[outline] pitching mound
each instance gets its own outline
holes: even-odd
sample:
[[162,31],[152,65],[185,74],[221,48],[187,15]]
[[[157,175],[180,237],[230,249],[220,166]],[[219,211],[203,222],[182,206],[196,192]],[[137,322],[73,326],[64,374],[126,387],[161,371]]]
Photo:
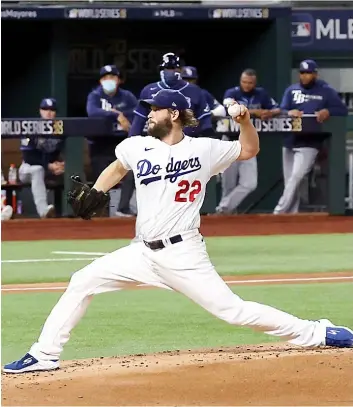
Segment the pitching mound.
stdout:
[[15,376],[2,374],[2,405],[118,405],[122,406],[135,405],[145,406],[150,405],[229,405],[352,405],[353,399],[353,350],[337,349],[304,350],[278,344],[271,346],[247,346],[200,351],[166,352],[150,355],[136,355],[129,357],[122,357],[63,362],[60,371]]

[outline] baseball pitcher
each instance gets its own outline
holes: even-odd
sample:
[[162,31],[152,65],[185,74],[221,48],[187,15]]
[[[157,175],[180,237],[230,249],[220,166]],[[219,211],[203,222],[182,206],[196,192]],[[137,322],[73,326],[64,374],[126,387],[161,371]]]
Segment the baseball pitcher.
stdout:
[[173,90],[160,90],[153,98],[139,102],[148,110],[148,136],[127,138],[115,148],[116,160],[103,171],[92,189],[75,179],[73,188],[69,195],[69,201],[77,215],[87,219],[102,210],[108,199],[107,192],[131,170],[135,177],[138,211],[136,226],[137,239],[129,245],[96,260],[73,275],[67,289],[48,317],[38,340],[23,358],[4,367],[4,373],[22,373],[31,371],[52,370],[59,368],[59,359],[64,346],[68,341],[72,330],[84,315],[93,295],[122,289],[121,282],[134,281],[180,292],[215,316],[233,325],[250,327],[288,340],[294,344],[305,346],[320,346],[353,347],[353,330],[343,327],[337,327],[327,320],[314,321],[301,319],[271,307],[254,302],[243,300],[233,292],[218,274],[210,261],[204,240],[199,231],[200,223],[199,212],[205,196],[205,186],[211,177],[223,171],[236,160],[246,160],[255,156],[259,150],[259,139],[246,106],[234,107],[232,117],[240,123],[240,140],[232,142],[208,138],[193,138],[185,135],[182,129],[199,125],[187,100],[180,92]]

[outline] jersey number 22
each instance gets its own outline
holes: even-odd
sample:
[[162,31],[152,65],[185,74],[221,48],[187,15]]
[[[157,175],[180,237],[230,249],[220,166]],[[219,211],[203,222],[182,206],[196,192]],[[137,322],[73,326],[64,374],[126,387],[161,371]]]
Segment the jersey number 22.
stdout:
[[183,180],[178,183],[178,185],[180,188],[176,193],[175,197],[175,201],[178,202],[194,202],[196,198],[196,195],[200,193],[201,191],[201,182],[197,180],[193,181],[191,185],[190,185],[189,181],[185,180]]

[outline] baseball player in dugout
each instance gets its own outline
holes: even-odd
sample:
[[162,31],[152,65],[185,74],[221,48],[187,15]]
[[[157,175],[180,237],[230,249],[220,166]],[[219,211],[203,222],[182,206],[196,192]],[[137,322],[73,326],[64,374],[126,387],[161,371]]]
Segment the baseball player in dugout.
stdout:
[[[318,79],[318,66],[316,62],[312,60],[305,60],[300,63],[299,70],[299,82],[290,86],[285,90],[281,104],[281,110],[290,116],[299,118],[308,114],[316,116],[316,120],[321,123],[329,119],[330,116],[347,116],[348,110],[339,97],[336,91],[323,80]],[[308,174],[312,168],[319,151],[322,146],[325,139],[325,135],[313,134],[301,132],[299,133],[289,133],[284,136],[283,143],[282,154],[284,185],[284,191],[277,205],[274,210],[274,214],[289,213],[296,213],[299,211],[300,199],[299,187],[306,174]]]
[[[185,134],[195,137],[201,136],[208,137],[214,137],[214,133],[212,124],[210,108],[207,103],[204,92],[196,85],[183,80],[180,73],[181,67],[180,58],[175,54],[170,52],[162,55],[162,60],[159,66],[160,76],[160,80],[149,84],[144,87],[140,94],[140,98],[144,99],[152,97],[161,89],[171,89],[178,90],[190,101],[190,107],[193,111],[199,122],[198,127],[190,127],[185,129]],[[129,132],[129,136],[133,136],[142,134],[146,124],[148,113],[148,109],[141,105],[138,105],[134,112],[134,118]],[[125,202],[129,202],[133,194],[135,187],[133,176],[130,172],[127,179],[122,186],[122,192]],[[124,213],[124,207],[119,211]],[[125,212],[130,213],[128,212],[125,207]]]
[[[45,178],[49,175],[56,178],[64,173],[65,164],[61,156],[62,140],[39,137],[27,138],[21,139],[21,144],[20,149],[22,153],[22,163],[19,169],[19,178],[21,182],[26,183],[31,182],[31,190],[38,215],[42,218],[46,218],[55,216],[55,209],[52,204],[48,204],[47,193],[45,182]],[[53,98],[46,98],[41,101],[39,111],[41,119],[55,119],[57,110],[57,101]]]
[[73,175],[73,185],[68,195],[68,199],[76,215],[86,219],[100,213],[109,200],[108,191],[118,183],[129,171],[133,171],[136,183],[138,212],[136,223],[136,237],[129,245],[97,259],[73,275],[67,288],[47,319],[38,340],[22,359],[5,365],[3,369],[5,373],[22,373],[32,371],[59,369],[60,356],[71,332],[84,315],[93,295],[122,289],[122,284],[127,281],[134,281],[180,292],[215,316],[230,324],[252,328],[287,340],[291,343],[305,347],[325,345],[337,347],[353,347],[353,331],[345,327],[336,327],[328,320],[304,320],[266,305],[243,300],[233,292],[216,271],[209,258],[203,237],[200,233],[200,211],[205,195],[205,186],[211,177],[223,171],[235,161],[249,160],[259,152],[259,140],[257,132],[250,119],[249,111],[245,106],[234,103],[228,111],[241,127],[238,141],[226,141],[210,138],[196,138],[185,135],[184,129],[199,125],[190,107],[190,103],[178,90],[162,89],[149,99],[140,101],[140,105],[148,112],[148,136],[137,136],[126,139],[115,148],[116,160],[102,172],[92,189]]
[[[235,212],[243,200],[253,191],[257,188],[258,177],[257,160],[255,156],[249,160],[245,161],[238,161],[232,164],[222,175],[222,196],[219,204],[216,209],[216,213],[221,214],[231,214]],[[248,109],[251,117],[257,118],[263,120],[272,118],[280,114],[280,110],[278,105],[275,100],[268,95],[264,88],[257,86],[257,79],[255,70],[251,69],[245,69],[241,75],[240,80],[240,85],[226,90],[223,102],[224,106],[229,106],[234,100],[241,104],[245,105]],[[223,140],[229,140],[228,136],[224,135]]]
[[[207,103],[210,108],[211,113],[212,117],[217,118],[222,117],[226,117],[226,109],[210,92],[203,88],[201,88]],[[183,80],[189,83],[197,85],[198,83],[198,72],[196,67],[190,66],[184,66],[181,71],[181,76]]]
[[[121,76],[119,71],[115,65],[106,65],[100,69],[100,84],[88,96],[86,109],[89,117],[110,117],[115,124],[115,133],[117,137],[95,137],[88,139],[89,152],[91,163],[92,173],[94,182],[103,170],[114,160],[114,148],[121,140],[127,136],[130,129],[133,116],[133,111],[137,105],[137,98],[129,91],[120,87],[121,81]],[[132,214],[129,207],[130,197],[126,197],[126,187],[124,196],[123,188],[117,212],[117,215],[124,216],[131,216]],[[131,174],[130,173],[124,181],[128,186]]]

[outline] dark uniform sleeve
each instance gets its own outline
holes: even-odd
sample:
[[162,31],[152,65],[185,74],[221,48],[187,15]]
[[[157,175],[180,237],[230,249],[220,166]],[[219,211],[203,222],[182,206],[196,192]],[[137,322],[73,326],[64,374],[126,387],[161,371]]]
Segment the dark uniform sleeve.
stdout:
[[326,88],[325,103],[325,108],[329,111],[331,116],[345,116],[348,114],[348,110],[346,105],[342,102],[338,94],[333,88],[329,87]]
[[277,102],[272,98],[269,95],[266,91],[263,91],[262,104],[262,109],[273,110],[273,109],[277,109],[279,106]]
[[[141,135],[143,131],[149,112],[148,108],[145,107],[138,103],[136,107],[133,112],[134,113],[131,127],[129,131],[129,136]],[[145,99],[149,98],[149,87],[147,86],[141,91],[140,98],[141,99]]]
[[138,104],[137,98],[136,98],[134,94],[129,91],[127,93],[127,99],[126,103],[127,103],[125,112],[124,113],[124,114],[131,123],[134,117],[134,111],[136,108]]
[[282,111],[287,112],[292,109],[291,89],[290,87],[286,89],[283,95],[280,107]]
[[211,111],[210,107],[207,102],[204,94],[201,89],[202,88],[198,88],[199,94],[199,102],[195,108],[195,116],[199,121],[199,128],[201,132],[205,130],[206,129],[212,129],[212,120]]
[[118,113],[102,109],[99,95],[95,92],[93,90],[88,96],[86,106],[87,115],[90,117],[105,117],[103,116],[114,118],[112,119],[117,119],[118,115]]

